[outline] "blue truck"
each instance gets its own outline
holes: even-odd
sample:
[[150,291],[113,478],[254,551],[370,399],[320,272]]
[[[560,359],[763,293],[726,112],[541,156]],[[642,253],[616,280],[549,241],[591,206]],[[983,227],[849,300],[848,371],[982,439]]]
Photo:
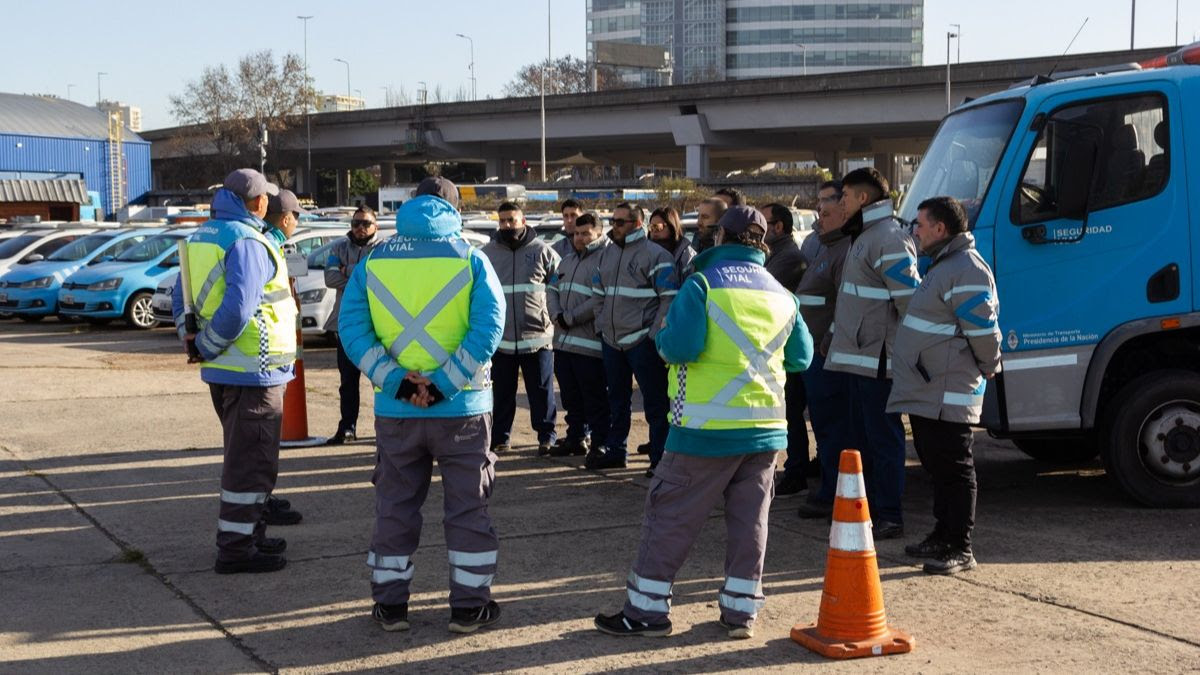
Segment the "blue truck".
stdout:
[[1045,75],[959,106],[944,119],[923,158],[898,212],[901,219],[914,220],[920,201],[936,195],[953,195],[966,207],[980,252],[995,270],[1003,336],[1003,372],[988,385],[982,424],[993,436],[1012,439],[1025,453],[1043,460],[1081,460],[1100,454],[1108,476],[1131,497],[1148,506],[1200,507],[1200,274],[1190,263],[1200,258],[1200,47],[1199,42],[1162,58],[1082,72]]

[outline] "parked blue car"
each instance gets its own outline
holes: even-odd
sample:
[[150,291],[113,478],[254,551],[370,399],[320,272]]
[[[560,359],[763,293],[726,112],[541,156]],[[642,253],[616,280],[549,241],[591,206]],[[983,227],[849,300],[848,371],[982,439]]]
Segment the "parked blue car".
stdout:
[[111,260],[83,268],[71,275],[63,284],[57,298],[60,315],[73,318],[80,318],[95,324],[104,324],[122,317],[129,326],[139,329],[154,328],[158,323],[152,312],[151,299],[158,282],[178,270],[178,243],[196,230],[192,228],[172,230],[153,236],[121,253]]
[[76,271],[88,264],[118,255],[148,238],[161,232],[162,228],[140,228],[136,229],[117,229],[92,233],[82,237],[59,249],[46,258],[15,267],[0,278],[0,284],[6,295],[7,309],[25,321],[38,321],[47,316],[55,314],[58,308],[58,294],[63,282]]

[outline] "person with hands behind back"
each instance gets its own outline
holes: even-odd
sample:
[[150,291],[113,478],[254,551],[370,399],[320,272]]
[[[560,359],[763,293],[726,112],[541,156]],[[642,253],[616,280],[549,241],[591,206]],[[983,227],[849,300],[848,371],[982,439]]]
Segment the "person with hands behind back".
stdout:
[[449,180],[430,176],[419,185],[416,196],[397,211],[397,235],[377,246],[353,271],[343,296],[338,328],[345,352],[374,384],[378,460],[372,479],[376,489],[376,522],[366,562],[371,569],[374,619],[387,631],[408,630],[409,587],[415,573],[412,557],[418,545],[422,523],[420,510],[428,493],[435,459],[441,473],[445,507],[444,527],[450,570],[450,632],[469,633],[498,621],[501,610],[490,594],[497,563],[498,538],[488,513],[496,457],[489,449],[492,420],[491,359],[500,342],[504,326],[504,306],[501,285],[489,260],[462,238],[457,189]]

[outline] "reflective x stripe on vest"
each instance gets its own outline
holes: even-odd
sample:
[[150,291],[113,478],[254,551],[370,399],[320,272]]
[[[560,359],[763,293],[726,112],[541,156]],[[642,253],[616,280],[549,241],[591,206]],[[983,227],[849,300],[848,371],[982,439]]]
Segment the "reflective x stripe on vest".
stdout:
[[427,332],[428,323],[452,302],[460,291],[467,287],[471,281],[470,267],[463,267],[429,302],[415,317],[407,311],[378,277],[372,274],[368,275],[368,287],[402,327],[400,334],[387,346],[389,354],[395,359],[399,359],[400,355],[411,342],[418,342],[439,363],[445,362],[449,357],[449,353]]

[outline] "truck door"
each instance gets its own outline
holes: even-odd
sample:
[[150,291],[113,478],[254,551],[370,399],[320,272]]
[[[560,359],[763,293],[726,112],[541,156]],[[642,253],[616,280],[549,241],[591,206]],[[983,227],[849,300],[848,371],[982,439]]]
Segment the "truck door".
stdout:
[[1135,319],[1189,311],[1192,305],[1190,281],[1179,276],[1190,268],[1186,197],[1182,184],[1182,162],[1172,160],[1171,149],[1181,143],[1179,100],[1172,84],[1162,82],[1061,93],[1042,101],[1018,148],[1017,160],[1002,187],[995,231],[995,272],[1000,295],[1000,324],[1005,337],[1002,389],[1009,431],[1077,429],[1081,426],[1080,403],[1090,359],[1098,341],[1113,327]]

